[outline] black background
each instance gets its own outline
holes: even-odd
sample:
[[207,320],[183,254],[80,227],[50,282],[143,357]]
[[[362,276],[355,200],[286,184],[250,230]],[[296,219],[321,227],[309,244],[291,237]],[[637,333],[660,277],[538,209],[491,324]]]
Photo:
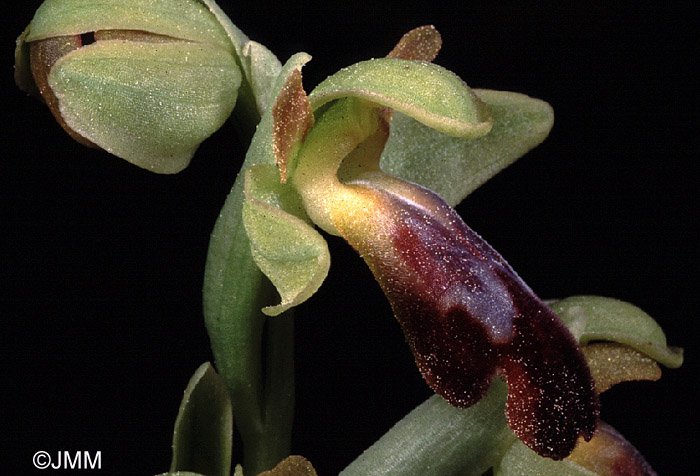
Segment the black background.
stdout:
[[[221,4],[237,25],[284,60],[296,51],[307,51],[315,57],[303,70],[307,89],[340,68],[360,60],[385,55],[405,30],[432,22],[442,32],[444,47],[436,62],[458,73],[470,86],[517,91],[550,101],[557,117],[549,140],[474,193],[458,209],[467,223],[498,249],[537,293],[545,298],[590,294],[618,297],[642,307],[662,324],[670,343],[686,348],[686,363],[680,370],[665,370],[661,382],[624,384],[603,395],[603,418],[628,436],[661,475],[695,474],[697,426],[698,286],[697,182],[698,132],[697,20],[687,2],[578,2],[568,6],[508,2],[402,3],[225,2]],[[65,135],[42,105],[14,87],[12,77],[13,41],[29,21],[40,1],[15,2],[2,17],[2,206],[2,396],[0,432],[0,473],[32,474],[31,457],[38,450],[102,451],[102,474],[148,475],[168,470],[172,427],[184,386],[198,365],[211,358],[201,312],[201,286],[208,236],[245,152],[229,124],[202,145],[189,168],[176,176],[156,176],[104,153],[83,148]],[[331,237],[332,269],[326,284],[297,314],[297,412],[293,452],[308,456],[322,475],[335,474],[429,394],[387,305],[363,263],[347,245]]]

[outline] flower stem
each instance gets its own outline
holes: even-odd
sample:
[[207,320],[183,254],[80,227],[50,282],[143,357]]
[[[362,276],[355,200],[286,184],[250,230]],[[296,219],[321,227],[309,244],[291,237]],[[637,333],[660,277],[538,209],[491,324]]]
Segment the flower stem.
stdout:
[[273,318],[265,317],[259,309],[278,298],[271,284],[254,263],[241,217],[243,193],[243,180],[237,180],[225,203],[212,233],[206,267],[203,291],[205,320],[217,369],[227,386],[233,407],[234,425],[243,439],[244,455],[244,467],[246,474],[257,474],[274,466],[287,455],[290,447],[293,412],[293,321],[290,313]]
[[372,446],[341,472],[341,476],[405,475],[442,476],[478,476],[499,461],[504,453],[517,439],[506,423],[504,408],[507,392],[507,385],[496,378],[485,397],[476,404],[466,409],[455,408],[435,394],[406,416]]

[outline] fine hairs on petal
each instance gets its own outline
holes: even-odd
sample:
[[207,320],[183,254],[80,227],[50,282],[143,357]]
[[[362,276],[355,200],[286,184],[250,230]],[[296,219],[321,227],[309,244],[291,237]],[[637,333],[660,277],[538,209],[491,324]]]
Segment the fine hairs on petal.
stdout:
[[[597,426],[598,400],[587,364],[573,337],[559,319],[527,286],[497,252],[463,222],[457,214],[435,194],[418,186],[406,183],[390,192],[365,180],[355,180],[349,187],[364,195],[372,197],[373,209],[364,214],[339,214],[334,222],[338,230],[360,253],[369,265],[388,298],[413,352],[418,367],[431,388],[454,406],[467,407],[481,399],[494,376],[499,372],[509,384],[507,411],[509,425],[522,441],[541,456],[562,459],[571,453],[580,435],[590,440]],[[372,226],[362,221],[383,221],[384,233],[366,233]],[[395,193],[401,187],[402,196]]]

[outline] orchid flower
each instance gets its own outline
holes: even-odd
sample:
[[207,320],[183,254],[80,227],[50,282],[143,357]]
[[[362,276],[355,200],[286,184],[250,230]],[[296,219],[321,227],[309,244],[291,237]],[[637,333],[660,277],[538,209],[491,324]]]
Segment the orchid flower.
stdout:
[[[510,428],[527,445],[541,455],[560,460],[570,454],[580,436],[590,440],[597,426],[598,402],[590,372],[577,343],[558,317],[544,304],[490,245],[471,229],[439,195],[426,188],[383,172],[379,163],[390,135],[395,110],[442,134],[464,140],[476,140],[489,134],[494,124],[488,105],[454,74],[430,62],[436,43],[434,30],[425,27],[408,34],[389,57],[356,64],[325,80],[308,97],[303,89],[299,70],[292,71],[273,107],[273,149],[277,165],[257,165],[247,170],[243,217],[255,262],[279,289],[283,303],[263,310],[273,316],[307,299],[319,286],[330,263],[321,236],[310,227],[310,222],[330,234],[342,236],[362,255],[385,293],[402,328],[419,369],[432,389],[455,407],[469,407],[482,399],[496,374],[506,380],[509,388],[506,412]],[[498,93],[482,93],[487,100]]]
[[[244,446],[245,474],[316,474],[309,461],[289,454],[293,409],[292,326],[288,311],[311,297],[320,287],[331,265],[327,243],[317,230],[344,238],[364,259],[388,299],[426,383],[436,392],[341,473],[345,476],[376,474],[480,475],[491,467],[496,476],[533,474],[560,476],[655,474],[637,450],[609,425],[599,421],[598,394],[622,381],[660,378],[658,362],[673,368],[682,364],[682,351],[667,346],[663,333],[650,316],[625,303],[586,295],[544,304],[497,251],[469,227],[452,208],[482,183],[540,143],[552,128],[553,114],[548,103],[517,93],[471,89],[453,73],[433,63],[442,43],[436,29],[428,25],[408,32],[387,57],[357,63],[327,78],[307,96],[302,83],[301,68],[311,57],[299,52],[282,65],[271,52],[242,33],[212,0],[130,0],[112,3],[94,0],[46,0],[17,41],[15,79],[21,89],[44,100],[60,125],[79,143],[99,148],[155,173],[175,173],[187,167],[199,144],[220,127],[232,112],[245,139],[253,136],[246,159],[212,233],[204,284],[204,313],[217,368],[203,363],[188,385],[175,425],[171,474],[230,474],[234,415]],[[282,301],[261,308],[271,282]]]

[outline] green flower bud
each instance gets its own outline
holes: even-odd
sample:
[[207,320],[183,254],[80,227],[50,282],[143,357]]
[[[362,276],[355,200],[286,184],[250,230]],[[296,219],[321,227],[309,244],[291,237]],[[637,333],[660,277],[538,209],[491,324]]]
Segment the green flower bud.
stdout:
[[17,41],[15,78],[19,87],[31,94],[42,97],[60,124],[73,138],[86,145],[97,146],[136,165],[158,173],[177,173],[187,166],[200,143],[220,127],[232,112],[241,80],[233,46],[223,27],[207,6],[196,0],[129,0],[117,2],[101,0],[47,0],[40,6],[30,24]]

